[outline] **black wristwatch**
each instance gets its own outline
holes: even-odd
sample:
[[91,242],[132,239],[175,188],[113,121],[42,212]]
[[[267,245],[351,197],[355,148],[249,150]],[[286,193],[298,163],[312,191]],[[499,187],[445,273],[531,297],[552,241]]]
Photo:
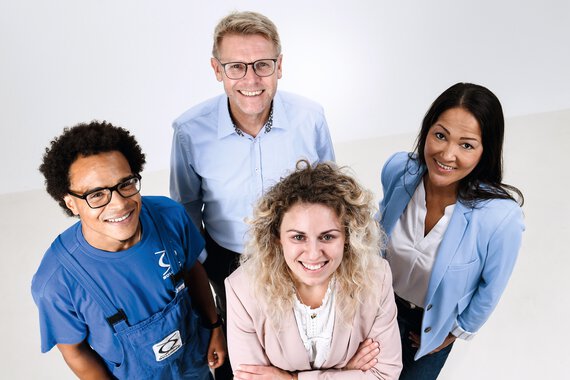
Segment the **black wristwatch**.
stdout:
[[222,316],[219,314],[217,314],[217,320],[213,323],[203,323],[203,326],[208,329],[212,330],[218,327],[222,326],[223,322]]

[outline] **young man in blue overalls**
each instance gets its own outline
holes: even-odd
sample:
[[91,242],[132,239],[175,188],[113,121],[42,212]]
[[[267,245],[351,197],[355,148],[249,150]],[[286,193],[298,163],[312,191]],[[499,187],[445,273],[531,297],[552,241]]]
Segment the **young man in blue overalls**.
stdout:
[[181,205],[165,197],[144,197],[140,196],[141,174],[146,159],[135,139],[125,130],[104,122],[74,125],[52,141],[40,167],[45,179],[47,191],[69,215],[79,216],[79,221],[56,238],[46,253],[32,282],[32,293],[39,310],[42,349],[44,353],[56,345],[73,372],[82,379],[211,379],[210,368],[218,368],[226,358],[225,341],[204,269],[197,259],[204,248],[204,241]]

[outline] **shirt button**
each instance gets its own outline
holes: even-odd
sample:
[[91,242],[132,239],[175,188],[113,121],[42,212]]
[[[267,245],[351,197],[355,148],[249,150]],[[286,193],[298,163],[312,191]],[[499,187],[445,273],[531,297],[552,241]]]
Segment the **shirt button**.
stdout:
[[429,333],[431,331],[431,327],[427,327],[424,331],[424,333]]
[[430,304],[426,307],[426,311],[429,311],[432,307],[434,305]]

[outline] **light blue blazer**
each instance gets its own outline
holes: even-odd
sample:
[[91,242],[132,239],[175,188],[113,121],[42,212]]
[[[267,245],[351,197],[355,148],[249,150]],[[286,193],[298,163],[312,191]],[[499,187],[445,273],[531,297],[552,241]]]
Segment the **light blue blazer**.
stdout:
[[[476,333],[486,321],[496,306],[512,272],[520,247],[524,227],[522,210],[515,201],[507,199],[494,199],[482,202],[473,208],[457,202],[448,226],[435,258],[424,304],[426,305],[421,330],[421,344],[415,357],[416,360],[438,347],[452,330],[456,324],[468,333]],[[384,197],[380,203],[380,222],[389,236],[409,202],[425,171],[416,160],[408,160],[408,153],[400,152],[389,158],[382,171],[381,179],[384,192]]]

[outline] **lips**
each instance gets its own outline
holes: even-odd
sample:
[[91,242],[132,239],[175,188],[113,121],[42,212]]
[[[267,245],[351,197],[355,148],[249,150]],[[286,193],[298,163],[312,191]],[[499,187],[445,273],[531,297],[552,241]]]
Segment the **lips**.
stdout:
[[299,263],[306,269],[310,271],[316,271],[324,267],[328,262],[328,261],[312,264],[307,263],[303,262],[300,261]]
[[120,217],[114,218],[108,218],[104,220],[107,222],[114,223],[118,223],[123,221],[127,219],[127,218],[131,216],[132,212],[133,211],[131,211],[126,214]]
[[449,171],[451,171],[455,169],[454,167],[446,165],[436,160],[433,160],[436,162],[437,166],[444,170]]
[[243,95],[247,97],[252,97],[262,95],[260,94],[264,91],[262,90],[252,91],[240,90],[239,92]]

